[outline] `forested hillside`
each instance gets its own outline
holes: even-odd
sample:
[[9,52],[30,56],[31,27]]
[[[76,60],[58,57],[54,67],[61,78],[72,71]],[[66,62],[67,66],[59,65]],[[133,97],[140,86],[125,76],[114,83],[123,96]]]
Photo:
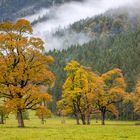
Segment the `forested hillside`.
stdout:
[[[121,11],[121,9],[116,9],[116,11],[114,10],[110,10],[107,12],[101,15],[96,16],[91,18],[84,19],[76,22],[69,26],[69,28],[61,29],[57,30],[54,34],[56,36],[62,37],[66,35],[67,32],[71,33],[73,31],[79,33],[83,32],[84,33],[93,38],[101,36],[109,36],[116,35],[123,32],[130,32],[135,30],[135,29],[140,27],[140,16],[136,14],[134,14],[131,16],[128,11],[128,9],[125,10],[127,11],[118,12],[119,10]],[[134,8],[130,9],[133,10],[133,9]]]
[[[85,66],[89,67],[93,70],[98,72],[102,74],[114,68],[119,68],[123,71],[127,84],[127,92],[132,92],[135,86],[136,81],[139,77],[140,71],[140,66],[139,62],[140,54],[140,38],[139,21],[139,17],[135,18],[135,23],[125,14],[123,15],[117,15],[116,17],[98,16],[93,19],[93,18],[81,21],[71,25],[71,29],[79,32],[83,32],[83,31],[87,33],[93,37],[93,41],[91,41],[81,46],[79,45],[72,46],[69,48],[61,51],[57,50],[51,51],[47,53],[53,56],[55,60],[55,62],[51,68],[53,70],[57,77],[55,86],[52,90],[52,94],[54,95],[55,100],[59,100],[61,98],[62,90],[62,85],[66,77],[64,70],[64,66],[71,60],[76,60]],[[124,107],[121,103],[120,107],[121,115],[121,119],[132,119],[135,117],[132,108],[133,108],[130,103],[124,110]],[[62,35],[61,30],[55,34]],[[65,31],[63,29],[63,34]]]

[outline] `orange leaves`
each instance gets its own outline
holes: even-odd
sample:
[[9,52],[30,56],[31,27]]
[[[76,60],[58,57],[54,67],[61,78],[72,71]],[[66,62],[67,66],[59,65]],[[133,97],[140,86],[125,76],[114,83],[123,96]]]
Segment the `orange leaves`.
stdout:
[[101,78],[103,79],[105,86],[105,92],[108,92],[108,94],[112,95],[114,94],[115,96],[115,94],[119,96],[120,94],[121,98],[125,93],[126,84],[124,78],[120,69],[114,69],[102,75]]
[[116,116],[118,116],[119,113],[116,107],[112,104],[111,104],[107,106],[107,110],[109,111]]
[[63,110],[61,110],[61,115],[66,116],[72,113],[72,109],[70,108],[66,108]]
[[[18,49],[22,49],[27,47],[28,42],[27,38],[23,38],[21,39],[17,41],[16,40],[16,45]],[[19,53],[21,53],[20,51]]]
[[43,48],[44,42],[39,38],[31,38],[30,41],[31,46],[34,46],[34,49],[42,51],[44,50],[44,46]]
[[47,56],[44,58],[45,60],[48,64],[52,64],[54,62],[54,58],[51,56]]
[[40,119],[44,118],[42,119],[47,118],[51,116],[51,114],[50,110],[49,110],[43,106],[41,106],[37,109],[36,113],[36,117],[37,115]]
[[0,26],[0,31],[9,31],[14,30],[14,24],[10,22],[6,22],[8,23],[1,23]]
[[52,100],[52,97],[47,93],[40,93],[40,95],[39,93],[37,97],[42,100],[44,100],[48,102]]
[[73,113],[72,106],[72,104],[68,104],[67,100],[63,99],[57,102],[58,113],[61,115],[65,116],[70,114]]
[[100,90],[100,92],[96,92],[95,95],[95,99],[96,99],[95,101],[98,107],[99,107],[98,109],[102,111],[102,107],[103,108],[107,111],[109,111],[116,115],[118,114],[118,113],[115,107],[115,103],[119,102],[125,99],[127,95],[125,91],[126,86],[124,78],[122,73],[120,69],[114,69],[110,71],[102,75],[101,74],[100,80],[102,80],[103,81],[99,83],[102,83],[102,86],[98,86]]
[[135,112],[138,114],[140,114],[140,100],[135,102],[135,107],[134,105],[135,109]]
[[115,101],[118,100],[124,99],[125,97],[126,91],[125,93],[124,89],[118,88],[111,88],[109,92],[109,96],[111,96],[109,98]]
[[28,21],[24,19],[21,19],[17,21],[14,26],[15,31],[18,31],[22,33],[22,32],[26,33],[30,33],[31,35],[32,31],[32,27],[29,21]]
[[120,69],[114,69],[102,75],[102,78],[106,84],[112,84],[110,83],[118,78],[122,78],[122,76],[123,78],[122,73]]
[[15,23],[8,22],[6,23],[1,23],[0,26],[0,31],[12,32],[11,31],[22,33],[32,33],[32,27],[29,21],[22,19],[19,20]]
[[[28,35],[32,33],[32,27],[29,21],[23,19],[19,20],[15,23],[4,23],[0,24],[0,79],[0,85],[1,97],[3,97],[7,99],[5,105],[12,111],[19,109],[20,110],[33,109],[37,109],[38,105],[39,107],[42,102],[48,102],[52,99],[50,95],[46,93],[48,88],[48,87],[52,86],[53,82],[54,82],[55,78],[54,74],[49,70],[49,65],[53,62],[53,58],[51,56],[47,56],[43,55],[44,46],[44,42],[39,38],[30,37],[30,35]],[[42,92],[41,85],[47,86],[46,91]]]
[[138,81],[136,85],[136,95],[140,97],[140,81]]
[[25,106],[24,105],[23,101],[21,99],[17,98],[12,98],[14,99],[8,100],[5,102],[5,107],[8,112],[15,112],[19,109],[17,108],[24,109]]
[[124,78],[122,77],[118,78],[117,77],[114,83],[114,85],[118,86],[122,88],[126,88],[126,84]]

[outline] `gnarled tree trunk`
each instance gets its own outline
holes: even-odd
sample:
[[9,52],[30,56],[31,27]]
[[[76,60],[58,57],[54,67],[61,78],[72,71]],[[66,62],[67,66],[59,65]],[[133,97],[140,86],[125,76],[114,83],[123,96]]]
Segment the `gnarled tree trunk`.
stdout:
[[1,116],[0,124],[4,124],[4,114],[2,112],[0,116]]
[[100,124],[105,125],[105,119],[106,111],[102,111],[101,113],[102,117],[102,123]]
[[81,114],[81,118],[83,126],[84,125],[86,125],[86,118],[84,114]]
[[18,110],[17,114],[18,126],[19,128],[23,128],[24,126],[24,122],[23,117],[22,110]]

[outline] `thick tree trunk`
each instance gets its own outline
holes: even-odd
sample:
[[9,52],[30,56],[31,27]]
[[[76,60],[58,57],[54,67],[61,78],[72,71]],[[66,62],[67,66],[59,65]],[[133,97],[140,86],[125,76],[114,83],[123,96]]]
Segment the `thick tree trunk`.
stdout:
[[4,124],[4,114],[2,112],[1,117],[0,124]]
[[86,125],[86,120],[85,115],[82,114],[81,116],[82,124],[85,125]]
[[23,117],[22,110],[18,110],[17,114],[18,126],[19,128],[23,128],[24,126],[24,122]]
[[102,123],[100,124],[105,125],[105,117],[106,111],[103,111],[101,112],[102,116]]

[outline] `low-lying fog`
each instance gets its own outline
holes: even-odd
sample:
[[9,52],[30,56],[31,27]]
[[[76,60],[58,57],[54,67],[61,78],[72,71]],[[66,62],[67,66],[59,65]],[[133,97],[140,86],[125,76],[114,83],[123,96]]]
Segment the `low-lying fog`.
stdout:
[[55,48],[57,49],[61,49],[69,46],[75,44],[82,44],[89,41],[91,39],[82,33],[80,34],[72,33],[71,35],[67,34],[66,33],[65,37],[60,38],[56,37],[53,37],[51,33],[56,31],[57,29],[61,27],[62,28],[69,26],[68,25],[73,23],[81,19],[86,19],[84,18],[90,17],[106,12],[107,10],[116,8],[124,6],[135,6],[136,2],[138,2],[138,0],[86,0],[83,2],[72,2],[64,4],[60,6],[56,6],[52,7],[49,9],[43,9],[39,11],[34,15],[33,15],[26,17],[24,17],[32,22],[35,20],[44,16],[48,17],[48,19],[47,20],[40,23],[38,23],[35,25],[34,26],[34,35],[40,37],[45,41],[46,51],[51,50]]

